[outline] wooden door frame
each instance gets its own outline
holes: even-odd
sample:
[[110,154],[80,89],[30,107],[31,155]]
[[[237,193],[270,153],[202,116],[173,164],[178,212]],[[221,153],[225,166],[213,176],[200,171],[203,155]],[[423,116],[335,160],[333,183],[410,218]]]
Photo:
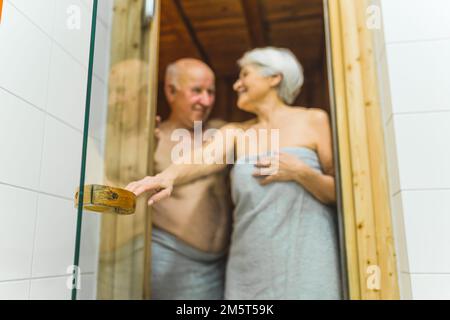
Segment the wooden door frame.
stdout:
[[343,273],[346,297],[352,299],[399,299],[397,265],[393,235],[386,158],[381,111],[373,44],[373,33],[366,26],[366,9],[372,3],[367,0],[323,0],[326,35],[331,109],[334,139],[335,163],[337,173],[336,177]]
[[[161,0],[155,0],[154,16],[151,22],[148,47],[147,49],[150,59],[149,69],[151,73],[148,85],[149,106],[151,119],[149,136],[151,137],[149,144],[149,154],[153,155],[156,147],[153,137],[153,133],[155,129],[156,114],[158,98],[158,83],[159,49],[161,9]],[[145,233],[145,240],[144,271],[145,269],[143,288],[144,299],[151,299],[151,274],[152,270],[151,265],[152,219],[151,221],[152,209],[150,206],[147,210]],[[152,156],[149,161],[147,170],[149,174],[154,174],[154,157]]]

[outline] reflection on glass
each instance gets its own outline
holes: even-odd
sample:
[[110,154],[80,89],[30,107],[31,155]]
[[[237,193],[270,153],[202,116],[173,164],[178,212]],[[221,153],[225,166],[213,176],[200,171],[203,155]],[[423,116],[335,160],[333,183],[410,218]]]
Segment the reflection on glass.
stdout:
[[[99,3],[92,83],[91,110],[89,117],[89,128],[85,133],[87,137],[87,150],[85,172],[85,185],[97,185],[124,188],[128,182],[147,174],[149,162],[149,140],[150,111],[147,98],[149,74],[148,54],[144,52],[148,45],[150,26],[138,22],[142,20],[143,1],[110,0]],[[146,257],[145,234],[147,222],[147,207],[145,202],[138,201],[133,215],[121,215],[113,213],[99,213],[83,210],[80,245],[80,257],[81,287],[78,291],[77,299],[94,296],[98,299],[142,299],[144,295],[144,286],[146,282],[144,267]]]

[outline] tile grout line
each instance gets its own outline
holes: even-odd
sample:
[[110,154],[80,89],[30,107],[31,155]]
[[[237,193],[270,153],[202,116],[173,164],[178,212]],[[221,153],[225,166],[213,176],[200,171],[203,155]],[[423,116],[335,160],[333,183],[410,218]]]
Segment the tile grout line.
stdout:
[[[37,229],[39,218],[39,206],[40,196],[38,193],[36,196],[36,204],[34,222],[34,229],[33,238],[31,259],[30,276],[34,275],[33,274],[33,268],[35,256],[34,253],[35,253],[37,237]],[[42,173],[44,154],[45,142],[45,138],[47,130],[47,116],[48,115],[44,114],[42,136],[41,147],[40,164],[39,164],[38,189],[41,189],[41,183]],[[51,41],[50,49],[48,69],[47,76],[46,92],[45,105],[44,107],[46,112],[48,107],[49,95],[49,89],[51,70],[50,66],[52,62],[53,54],[54,43]],[[29,300],[31,297],[31,280],[29,286]],[[54,2],[54,6],[53,11],[55,11],[56,2]],[[53,22],[52,33],[54,26]]]
[[403,189],[400,191],[407,192],[412,192],[429,191],[450,191],[450,187],[445,187],[443,188],[413,188]]
[[[11,2],[8,3],[13,7],[29,22],[41,31],[50,41],[51,42],[53,42],[59,46],[68,54],[70,55],[72,59],[73,59],[87,70],[87,67],[83,65],[80,61],[69,52],[53,38],[53,36],[49,34],[39,25],[34,21],[26,14],[15,5]],[[54,9],[54,15],[52,19],[53,19],[52,32],[54,31],[55,25],[55,18],[56,12]]]
[[429,110],[413,111],[409,112],[407,111],[397,112],[393,112],[392,115],[402,115],[400,116],[409,115],[427,114],[446,113],[450,113],[450,109],[437,109],[435,110]]
[[[31,284],[32,279],[33,280],[44,280],[49,279],[64,278],[72,275],[69,273],[67,274],[60,275],[62,274],[55,275],[43,276],[42,276],[26,278],[20,278],[4,280],[0,280],[0,284],[11,283],[13,282],[30,281]],[[90,272],[85,272],[79,273],[82,275],[94,275],[97,273],[94,271]]]
[[[55,115],[40,107],[39,107],[20,96],[1,86],[0,85],[0,90],[2,90],[18,99],[29,106],[32,107],[41,112],[46,116],[48,116],[54,119],[55,120],[81,134],[83,134],[82,130],[77,128],[71,124],[62,119]],[[101,138],[91,134],[88,135],[92,138],[96,140],[101,141]]]
[[419,43],[438,42],[445,41],[449,41],[450,39],[450,37],[446,36],[448,37],[443,37],[426,39],[408,40],[387,41],[384,43],[387,45],[410,44]]
[[414,111],[409,112],[405,111],[401,112],[392,112],[384,124],[385,127],[389,126],[390,122],[393,122],[394,117],[397,116],[405,116],[412,115],[410,116],[419,115],[428,115],[446,113],[450,113],[450,109],[438,109],[434,110],[430,110]]
[[401,272],[408,275],[450,275],[450,272],[403,272],[405,271]]
[[82,134],[82,130],[77,128],[73,125],[69,123],[55,115],[49,112],[45,109],[37,106],[24,98],[16,94],[5,88],[0,86],[0,90],[1,89],[17,98],[28,105],[36,109],[41,112],[45,115],[53,118],[63,124],[78,132]]
[[392,195],[391,197],[394,198],[403,191],[401,189],[397,191],[393,194]]
[[25,191],[31,192],[44,195],[49,196],[63,200],[73,201],[73,198],[71,198],[64,196],[59,195],[50,193],[43,191],[38,190],[22,186],[19,186],[3,182],[0,181],[0,186],[5,186],[14,188],[19,189]]
[[396,197],[399,194],[405,192],[423,192],[442,191],[450,191],[450,187],[446,188],[415,188],[401,189],[397,191],[391,195],[392,198]]

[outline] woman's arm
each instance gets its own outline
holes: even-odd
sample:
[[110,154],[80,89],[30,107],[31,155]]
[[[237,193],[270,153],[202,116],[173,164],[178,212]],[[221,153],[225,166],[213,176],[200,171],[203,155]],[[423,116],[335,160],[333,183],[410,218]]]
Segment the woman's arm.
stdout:
[[296,181],[306,188],[310,192],[320,201],[326,204],[335,204],[336,202],[335,184],[333,154],[332,134],[328,114],[324,111],[319,109],[311,110],[311,121],[316,133],[316,147],[323,174],[305,165],[299,170],[296,179]]
[[173,164],[156,176],[148,176],[138,181],[132,182],[126,186],[126,190],[133,192],[138,196],[147,192],[154,192],[148,202],[149,205],[170,196],[174,186],[192,181],[196,179],[222,170],[227,166],[226,159],[227,154],[234,149],[234,139],[232,135],[226,135],[227,131],[235,128],[235,124],[227,124],[215,133],[210,141],[201,146],[201,148],[196,150],[200,155],[211,155],[208,157],[201,156],[199,161],[193,163],[192,152],[185,153],[177,164]]
[[302,163],[299,168],[294,175],[294,180],[300,184],[321,202],[328,205],[332,205],[336,203],[335,188],[335,181],[334,177],[326,174],[323,174],[317,171]]

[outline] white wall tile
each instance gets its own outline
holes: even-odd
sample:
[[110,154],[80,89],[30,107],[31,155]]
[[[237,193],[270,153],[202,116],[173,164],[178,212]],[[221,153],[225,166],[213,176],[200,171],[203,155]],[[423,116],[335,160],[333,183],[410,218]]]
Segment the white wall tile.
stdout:
[[0,300],[28,300],[29,296],[29,292],[30,282],[29,280],[23,280],[25,281],[4,282],[0,282]]
[[107,122],[107,118],[108,102],[107,98],[108,92],[108,86],[95,76],[93,77],[92,86],[91,103],[89,123],[89,135],[97,139],[104,140]]
[[102,0],[98,2],[98,15],[99,19],[109,27],[111,26],[112,22],[113,10],[114,4],[114,0]]
[[[92,10],[93,4],[94,1],[92,0],[80,0],[82,1],[82,5],[83,3],[86,7],[87,8],[90,10]],[[99,1],[97,2],[101,2],[103,1]]]
[[51,37],[54,19],[55,0],[41,0],[37,1],[23,0],[10,0],[9,2],[19,10],[32,21],[45,31]]
[[[53,36],[57,43],[63,47],[80,62],[87,68],[89,55],[90,43],[90,34],[91,28],[92,12],[83,4],[81,0],[56,0],[55,15],[55,19],[54,32]],[[81,22],[80,29],[69,29],[67,23],[69,15],[66,10],[73,5],[78,6],[81,12],[80,17]]]
[[30,300],[70,300],[72,291],[71,289],[68,289],[67,284],[69,276],[65,277],[59,277],[51,278],[37,279],[31,280],[30,295]]
[[397,113],[440,110],[450,110],[450,67],[450,39],[445,41],[435,41],[416,43],[392,44],[387,46],[387,56],[389,68],[390,79],[392,98],[393,112]]
[[46,120],[46,125],[44,139],[44,145],[40,187],[45,192],[62,196],[68,198],[73,199],[76,189],[79,185],[80,172],[81,168],[82,133],[73,129],[53,118],[48,116]]
[[[388,156],[397,152],[397,159],[392,155],[389,160],[390,171],[389,176],[391,186],[401,191],[393,200],[394,227],[396,240],[406,238],[405,243],[397,244],[399,262],[401,295],[403,299],[449,299],[450,291],[450,258],[446,245],[450,240],[447,235],[450,224],[448,212],[450,212],[449,196],[450,180],[450,130],[447,125],[450,121],[450,73],[450,61],[450,2],[446,0],[381,0],[385,39],[387,64],[379,65],[378,69],[388,66],[389,81],[380,80],[382,86],[386,86],[390,81],[390,88],[380,89],[383,95],[381,100],[385,117]],[[384,54],[380,48],[377,61],[382,62]],[[387,91],[391,91],[392,100],[390,105]],[[391,110],[395,114],[389,123]],[[402,251],[400,247],[406,244],[407,248]]]
[[77,300],[95,300],[96,298],[96,288],[97,282],[96,275],[94,274],[82,274],[81,277],[81,287],[77,292]]
[[47,111],[82,131],[84,122],[84,113],[86,100],[87,78],[87,72],[85,68],[59,47],[53,47],[50,71],[48,93],[48,104]]
[[94,73],[105,83],[107,83],[108,77],[109,58],[109,54],[110,48],[109,49],[110,41],[110,30],[101,23],[97,23],[96,28],[96,39],[94,55]]
[[99,258],[100,232],[100,228],[101,216],[97,213],[87,211],[83,211],[82,228],[80,248],[80,268],[82,273],[92,272],[96,272],[97,270]]
[[382,10],[384,22],[386,38],[386,42],[403,41],[410,41],[425,40],[441,38],[450,38],[450,2],[446,0],[382,0]]
[[[73,205],[73,196],[79,182],[81,160],[82,128],[84,117],[86,78],[90,42],[91,0],[7,0],[4,4],[4,9],[0,35],[2,46],[0,53],[0,130],[2,155],[0,159],[0,182],[38,190],[66,198],[54,197],[0,184],[0,215],[3,222],[0,226],[0,255],[6,259],[0,260],[0,298],[37,299],[70,299],[71,292],[66,285],[68,277],[56,277],[67,273],[67,266],[73,264],[76,220],[76,210]],[[81,265],[86,271],[96,272],[98,259],[99,215],[85,213],[84,221],[81,258]],[[97,38],[98,57],[95,72],[106,81],[108,76],[109,32],[106,28],[110,23],[112,3],[101,0]],[[102,107],[92,113],[97,116],[96,138],[91,146],[101,151],[90,154],[100,157],[103,145],[98,139],[103,139],[107,91],[105,83],[96,79],[93,98]],[[81,8],[81,30],[69,30],[67,26],[68,7],[73,4]],[[79,294],[86,299],[95,297],[96,274],[88,274],[82,279],[85,290]],[[46,278],[21,281],[9,281],[13,279],[26,279],[32,276]],[[56,43],[52,45],[52,36]],[[51,113],[45,116],[44,111]]]
[[411,274],[411,280],[413,295],[414,300],[450,300],[450,274]]
[[402,192],[404,215],[409,262],[409,272],[414,273],[450,273],[450,254],[448,249],[450,242],[450,190],[435,190],[431,191],[408,191]]
[[[113,13],[114,0],[99,0],[98,2],[97,15],[99,21],[109,27],[111,26],[111,22]],[[93,6],[92,7],[93,1],[91,0],[82,0],[83,2],[89,10],[92,10]]]
[[37,200],[37,194],[26,190],[0,185],[0,277],[0,281],[18,279],[24,279],[30,277],[31,273],[31,268]]
[[32,277],[43,277],[55,275],[62,275],[66,273],[69,266],[73,265],[75,244],[77,216],[77,212],[72,201],[40,194],[38,201],[38,210],[36,226],[36,232],[33,258]]
[[394,127],[396,134],[396,139],[401,189],[427,189],[434,188],[443,189],[450,188],[450,150],[449,146],[450,136],[450,112],[440,112],[435,113],[430,113],[407,115],[394,115]]
[[42,112],[0,88],[0,99],[1,103],[0,112],[0,181],[6,183],[34,189],[37,189],[39,182],[39,174],[41,162],[41,153],[44,125],[44,116]]
[[0,29],[0,41],[1,45],[0,56],[0,87],[3,87],[40,108],[44,107],[46,99],[48,74],[51,44],[51,40],[39,29],[14,7],[9,2],[5,2],[3,10],[2,21]]
[[102,153],[102,146],[101,141],[90,137],[88,139],[88,148],[86,160],[85,181],[86,184],[104,184],[104,162],[105,160]]

